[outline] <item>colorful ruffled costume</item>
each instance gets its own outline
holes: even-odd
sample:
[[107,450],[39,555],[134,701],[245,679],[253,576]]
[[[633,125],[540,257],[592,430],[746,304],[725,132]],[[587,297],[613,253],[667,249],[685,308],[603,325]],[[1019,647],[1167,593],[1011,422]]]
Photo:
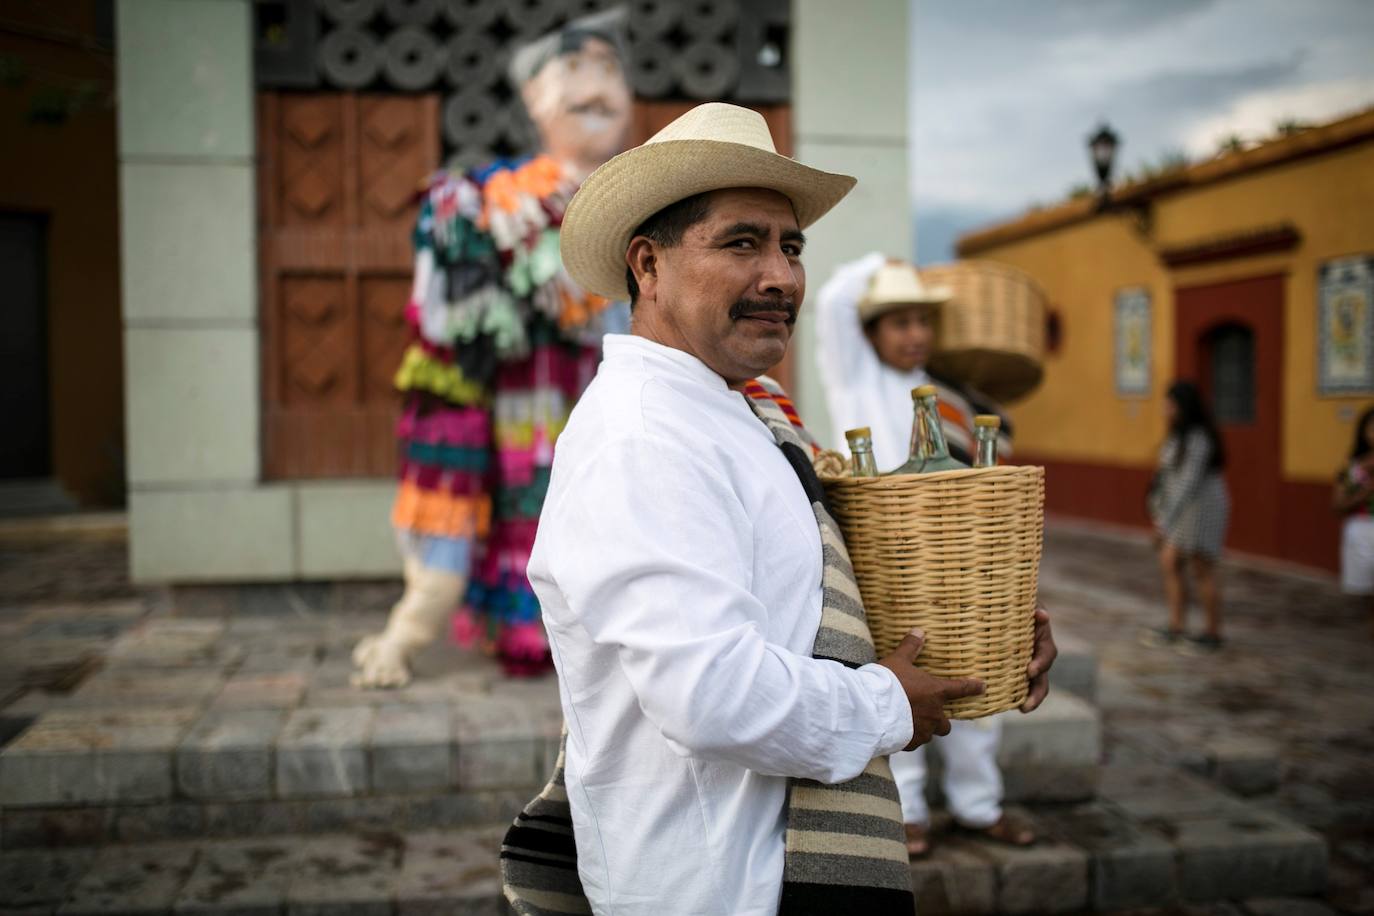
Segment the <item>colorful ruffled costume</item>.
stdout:
[[525,571],[548,481],[554,444],[575,401],[594,375],[602,335],[628,329],[628,306],[585,293],[564,271],[559,253],[559,228],[564,209],[576,186],[553,159],[543,156],[461,174],[440,172],[425,190],[415,231],[416,267],[407,319],[416,332],[394,380],[407,399],[397,432],[400,443],[400,482],[392,518],[403,551],[426,567],[468,577],[466,604],[453,624],[456,638],[493,649],[511,674],[538,673],[549,667],[548,646]]

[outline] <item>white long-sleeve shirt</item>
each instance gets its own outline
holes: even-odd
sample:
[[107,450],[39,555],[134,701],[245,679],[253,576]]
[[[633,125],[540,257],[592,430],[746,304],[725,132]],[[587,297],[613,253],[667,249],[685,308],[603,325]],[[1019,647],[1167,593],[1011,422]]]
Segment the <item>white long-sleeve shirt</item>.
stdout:
[[854,669],[810,657],[821,614],[821,545],[814,515],[795,473],[740,393],[693,356],[637,337],[608,336],[602,365],[560,438],[529,571],[550,637],[568,732],[566,775],[583,887],[597,914],[773,914],[779,902],[783,867],[786,776],[837,782],[857,776],[872,758],[902,749],[913,736],[910,708],[894,674],[878,664]]

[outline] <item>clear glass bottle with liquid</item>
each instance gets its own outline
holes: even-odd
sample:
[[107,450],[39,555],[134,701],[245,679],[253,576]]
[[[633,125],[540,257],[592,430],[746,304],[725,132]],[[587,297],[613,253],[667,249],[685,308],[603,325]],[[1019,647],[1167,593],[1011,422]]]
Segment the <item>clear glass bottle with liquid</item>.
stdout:
[[994,467],[998,465],[997,445],[1001,424],[1001,417],[994,415],[977,415],[974,420],[975,434],[975,451],[973,467],[978,468]]
[[912,389],[913,409],[913,427],[908,461],[889,473],[894,474],[912,474],[965,469],[969,466],[950,455],[939,413],[937,389],[934,385],[923,385]]
[[872,433],[870,427],[862,427],[845,431],[845,436],[851,452],[851,472],[853,477],[874,477],[879,476],[873,451]]

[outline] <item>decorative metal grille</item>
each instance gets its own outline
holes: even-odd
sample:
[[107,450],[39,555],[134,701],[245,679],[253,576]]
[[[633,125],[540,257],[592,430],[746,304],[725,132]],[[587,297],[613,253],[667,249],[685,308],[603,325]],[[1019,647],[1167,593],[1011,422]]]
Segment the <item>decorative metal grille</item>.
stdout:
[[[576,17],[615,5],[615,0],[255,0],[256,83],[260,89],[417,92],[442,92],[442,134],[449,161],[464,166],[529,151],[536,138],[504,74],[514,48]],[[637,96],[647,100],[722,100],[754,105],[784,103],[789,100],[788,0],[629,0],[627,71]]]

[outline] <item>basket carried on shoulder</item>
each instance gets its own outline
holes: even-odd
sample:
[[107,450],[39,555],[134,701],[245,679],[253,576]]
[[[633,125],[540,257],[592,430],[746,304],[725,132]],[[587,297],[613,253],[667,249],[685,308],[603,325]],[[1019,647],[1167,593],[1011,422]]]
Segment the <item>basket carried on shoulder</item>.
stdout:
[[927,634],[918,665],[933,675],[948,677],[978,677],[987,684],[984,695],[952,701],[945,710],[949,718],[977,718],[1019,706],[1027,692],[1026,669],[1031,656],[1043,530],[1044,468],[1003,466],[915,475],[822,478],[834,516],[843,530],[879,658],[887,655],[914,626]]
[[988,261],[974,260],[926,267],[919,272],[923,283],[949,288],[953,296],[941,312],[939,345],[930,360],[930,371],[971,386],[998,401],[1011,402],[1031,392],[1042,380],[1045,345],[1046,295],[1029,275],[1012,266]]

